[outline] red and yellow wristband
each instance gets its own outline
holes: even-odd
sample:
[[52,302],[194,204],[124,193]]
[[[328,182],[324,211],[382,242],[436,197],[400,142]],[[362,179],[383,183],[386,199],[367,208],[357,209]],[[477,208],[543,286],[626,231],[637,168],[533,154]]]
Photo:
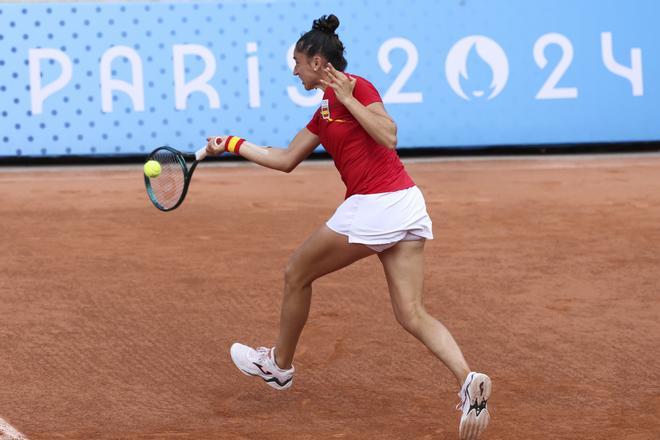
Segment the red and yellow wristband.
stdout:
[[239,155],[241,145],[245,142],[245,139],[238,137],[234,136],[230,136],[228,137],[227,137],[225,145],[226,145],[226,151],[227,151],[234,154]]

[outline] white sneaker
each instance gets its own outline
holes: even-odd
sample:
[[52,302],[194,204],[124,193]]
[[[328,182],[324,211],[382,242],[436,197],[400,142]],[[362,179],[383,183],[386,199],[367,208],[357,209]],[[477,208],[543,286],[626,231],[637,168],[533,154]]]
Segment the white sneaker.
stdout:
[[490,397],[492,387],[491,380],[487,375],[480,373],[470,372],[465,381],[459,393],[461,400],[457,407],[462,413],[459,429],[459,435],[462,440],[474,440],[478,438],[487,426],[490,420],[490,415],[487,406],[487,402]]
[[295,369],[293,366],[288,370],[283,370],[278,367],[274,359],[274,348],[261,347],[254,349],[248,346],[238,343],[234,343],[231,347],[230,352],[232,360],[238,369],[243,373],[247,375],[260,377],[270,386],[278,390],[282,390],[290,388],[293,382],[293,377]]

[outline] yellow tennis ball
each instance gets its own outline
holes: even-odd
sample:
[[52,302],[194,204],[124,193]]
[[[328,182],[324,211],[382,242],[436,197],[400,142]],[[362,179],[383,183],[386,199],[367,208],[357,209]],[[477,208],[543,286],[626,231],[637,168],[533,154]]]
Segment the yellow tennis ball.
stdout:
[[148,160],[144,165],[144,173],[147,177],[152,178],[158,177],[160,175],[161,171],[161,166],[159,162],[155,160]]

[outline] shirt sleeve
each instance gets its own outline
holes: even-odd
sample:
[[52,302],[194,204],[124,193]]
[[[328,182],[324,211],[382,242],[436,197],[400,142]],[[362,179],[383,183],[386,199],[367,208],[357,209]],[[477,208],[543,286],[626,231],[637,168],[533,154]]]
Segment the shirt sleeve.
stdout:
[[365,106],[367,106],[375,102],[383,102],[378,92],[374,86],[368,81],[360,77],[356,77],[357,82],[353,94],[354,96],[359,102]]
[[315,135],[319,136],[319,127],[320,109],[317,109],[312,118],[307,125],[306,128]]

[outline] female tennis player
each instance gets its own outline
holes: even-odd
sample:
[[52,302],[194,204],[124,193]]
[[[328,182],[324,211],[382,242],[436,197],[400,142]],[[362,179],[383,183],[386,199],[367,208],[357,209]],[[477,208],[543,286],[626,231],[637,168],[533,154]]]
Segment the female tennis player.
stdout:
[[461,438],[476,439],[489,422],[487,403],[491,390],[491,379],[484,374],[471,371],[451,334],[442,324],[427,313],[423,305],[423,257],[425,240],[433,238],[432,226],[422,193],[407,173],[395,150],[397,145],[397,126],[387,112],[376,89],[366,79],[345,72],[344,47],[335,32],[340,20],[331,14],[314,21],[312,29],[299,39],[294,49],[294,72],[307,90],[320,89],[324,91],[322,103],[306,127],[299,131],[286,149],[259,146],[234,136],[216,136],[208,138],[207,153],[217,155],[227,151],[266,167],[289,173],[321,143],[332,157],[346,187],[346,198],[329,220],[317,230],[295,251],[287,265],[278,339],[274,347],[253,348],[237,343],[231,346],[231,358],[243,374],[261,377],[271,387],[281,390],[291,387],[295,370],[292,363],[297,344],[309,314],[313,282],[324,275],[338,270],[375,253],[383,265],[396,318],[401,325],[424,344],[455,376],[459,384],[462,414],[459,430]]

